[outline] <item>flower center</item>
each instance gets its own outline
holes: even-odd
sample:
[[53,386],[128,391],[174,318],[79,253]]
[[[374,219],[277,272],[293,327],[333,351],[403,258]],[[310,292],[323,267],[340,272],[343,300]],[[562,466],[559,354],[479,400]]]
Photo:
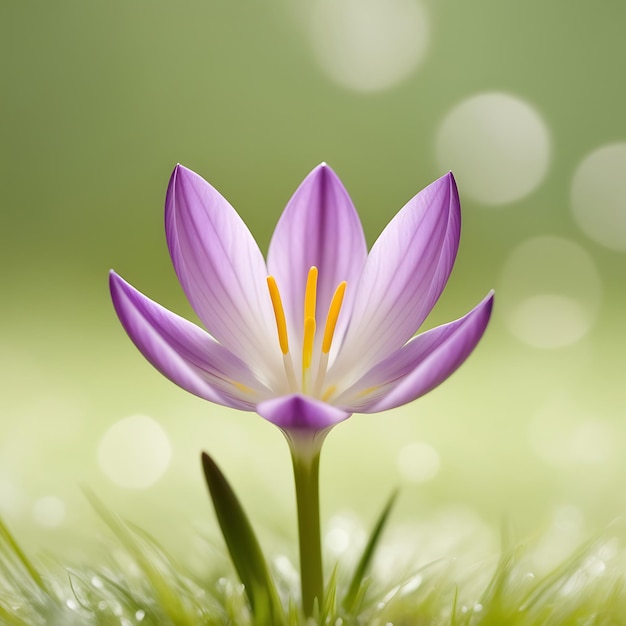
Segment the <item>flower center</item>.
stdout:
[[[301,375],[301,386],[298,385],[294,365],[290,353],[287,326],[281,296],[274,276],[267,276],[267,283],[276,322],[279,345],[282,353],[285,370],[289,387],[292,392],[301,389],[303,393],[310,393],[316,397],[320,397],[328,365],[329,355],[337,322],[341,309],[347,283],[343,281],[336,288],[327,313],[323,336],[320,349],[319,363],[316,375],[312,378],[311,371],[315,349],[317,289],[318,269],[314,266],[309,269],[305,291],[303,317],[303,329]],[[333,393],[327,391],[323,394],[323,400]]]

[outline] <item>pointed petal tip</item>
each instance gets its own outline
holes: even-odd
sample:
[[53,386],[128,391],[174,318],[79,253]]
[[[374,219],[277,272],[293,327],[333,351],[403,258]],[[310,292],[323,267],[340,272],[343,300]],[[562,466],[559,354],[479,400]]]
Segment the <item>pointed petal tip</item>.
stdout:
[[179,163],[177,163],[172,172],[170,179],[174,180],[180,177],[184,179],[184,177],[200,177],[192,170]]
[[127,315],[125,303],[125,298],[132,297],[132,293],[135,291],[133,287],[113,270],[109,270],[109,287],[112,301],[115,309],[123,325]]
[[456,184],[456,180],[452,171],[450,170],[440,177],[436,182],[449,185],[451,189],[456,189],[457,185]]
[[113,270],[109,270],[109,284],[110,292],[114,307],[120,317],[124,316],[125,303],[123,302],[124,298],[133,298],[133,293],[137,292],[141,298],[142,294],[135,289],[132,285]]
[[[169,207],[170,209],[173,202],[173,197],[176,184],[179,174],[183,168],[179,163],[174,168],[171,174],[169,179],[166,194],[165,203],[166,213]],[[167,224],[166,226],[166,232],[167,230]]]
[[[461,215],[460,216],[461,206],[458,189],[455,178],[451,170],[437,181],[448,185],[449,201],[449,209],[456,216],[456,220],[460,223]],[[460,229],[457,234],[460,239]]]
[[487,295],[484,300],[485,313],[487,317],[487,324],[490,319],[492,314],[495,298],[495,292],[492,288]]
[[485,331],[490,320],[494,304],[495,290],[491,289],[480,302],[461,319],[468,320],[474,320],[482,327],[481,336]]
[[448,194],[449,201],[450,205],[459,205],[459,196],[455,178],[451,170],[433,181],[416,194],[411,200],[414,201],[419,198],[424,194],[435,193],[444,193]]
[[452,171],[451,170],[446,173],[431,183],[432,186],[442,187],[443,186],[448,185],[453,197],[455,197],[458,201],[458,191],[457,187],[456,180]]
[[490,309],[494,308],[493,307],[494,302],[495,298],[495,290],[491,289],[488,293],[483,300],[484,304],[489,306]]
[[326,175],[332,175],[336,178],[338,178],[336,174],[326,161],[322,161],[310,172],[309,176],[318,177],[316,176],[322,177]]
[[204,178],[194,171],[179,163],[177,163],[172,172],[168,187],[168,195],[178,183],[183,185],[187,184],[200,183],[200,185],[210,185]]
[[417,359],[415,369],[405,377],[385,395],[368,406],[358,408],[359,412],[374,413],[391,409],[412,401],[424,395],[442,383],[458,369],[474,350],[486,331],[493,309],[494,293],[492,289],[480,303],[459,320],[433,329],[416,338],[414,346],[419,346],[420,338],[424,339],[429,336],[436,338],[436,347],[422,358]]
[[108,273],[109,287],[115,303],[116,292],[121,288],[122,288],[125,283],[124,279],[123,279],[111,268]]
[[448,179],[451,186],[452,187],[457,190],[457,186],[455,177],[452,171],[449,171],[446,176],[447,176]]
[[337,174],[333,169],[326,161],[323,161],[312,169],[304,180],[310,180],[310,182],[320,183],[324,183],[327,178],[333,179],[333,182],[339,185],[343,188],[343,184]]
[[173,225],[168,223],[168,215],[175,211],[177,204],[188,194],[195,196],[201,194],[207,189],[213,190],[213,187],[198,174],[178,163],[173,170],[169,180],[165,198],[166,230],[166,236]]

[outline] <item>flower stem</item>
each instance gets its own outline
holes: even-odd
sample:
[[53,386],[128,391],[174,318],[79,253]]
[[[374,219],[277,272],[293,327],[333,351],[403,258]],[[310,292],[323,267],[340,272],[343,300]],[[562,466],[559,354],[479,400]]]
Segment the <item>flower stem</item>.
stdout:
[[294,471],[299,537],[302,604],[303,611],[306,617],[310,617],[313,613],[314,604],[316,597],[320,606],[323,599],[323,580],[321,542],[319,497],[319,476],[320,446],[313,446],[307,450],[295,445],[290,445]]

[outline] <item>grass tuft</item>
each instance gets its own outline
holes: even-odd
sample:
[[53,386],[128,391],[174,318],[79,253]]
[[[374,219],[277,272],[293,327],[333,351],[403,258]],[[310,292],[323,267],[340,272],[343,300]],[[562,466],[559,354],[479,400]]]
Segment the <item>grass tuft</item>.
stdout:
[[[270,568],[279,587],[289,592],[282,595],[288,626],[488,626],[614,626],[626,623],[626,593],[623,580],[624,554],[615,539],[601,538],[587,543],[545,575],[533,574],[534,549],[518,547],[504,549],[497,564],[482,563],[465,572],[453,568],[453,554],[394,579],[378,577],[375,557],[371,562],[368,576],[360,576],[357,602],[353,602],[353,581],[343,563],[331,563],[324,602],[316,608],[315,617],[306,622],[299,611],[298,584],[283,574],[285,567]],[[0,623],[9,626],[137,626],[201,625],[266,626],[255,624],[243,586],[236,581],[234,572],[225,577],[213,570],[201,578],[170,557],[157,541],[139,528],[116,517],[91,496],[92,502],[113,533],[113,540],[108,549],[109,559],[101,566],[57,564],[45,567],[27,556],[7,527],[0,522]]]

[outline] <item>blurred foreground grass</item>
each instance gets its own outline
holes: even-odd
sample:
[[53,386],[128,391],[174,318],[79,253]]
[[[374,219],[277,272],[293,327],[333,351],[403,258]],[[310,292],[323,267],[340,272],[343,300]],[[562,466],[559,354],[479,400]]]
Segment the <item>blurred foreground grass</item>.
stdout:
[[[411,549],[409,535],[403,534],[398,545],[383,542],[381,554],[388,550],[386,566],[379,557],[371,576],[364,581],[354,613],[341,609],[355,555],[347,551],[335,564],[327,558],[327,586],[325,603],[307,625],[362,626],[565,626],[570,625],[613,626],[625,623],[626,605],[623,576],[626,559],[618,540],[605,536],[589,542],[562,561],[541,566],[540,543],[525,547],[505,545],[499,559],[493,555],[471,562],[450,548],[434,560],[407,567],[402,558]],[[238,584],[221,548],[204,541],[199,544],[199,570],[171,558],[158,542],[138,527],[111,516],[114,537],[106,539],[106,554],[100,564],[66,563],[59,557],[30,559],[4,524],[0,524],[0,622],[9,626],[142,625],[174,626],[217,625],[251,626],[253,622],[243,588]],[[290,556],[275,554],[271,565],[291,626],[305,623],[298,610],[298,577]],[[438,529],[437,543],[449,541],[445,526]]]

